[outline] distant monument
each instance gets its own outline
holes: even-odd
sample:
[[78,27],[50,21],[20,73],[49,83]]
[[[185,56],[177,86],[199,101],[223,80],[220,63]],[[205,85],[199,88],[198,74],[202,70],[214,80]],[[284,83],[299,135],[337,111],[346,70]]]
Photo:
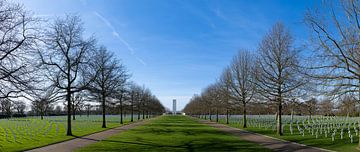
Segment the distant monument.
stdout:
[[176,99],[173,99],[173,115],[176,115]]

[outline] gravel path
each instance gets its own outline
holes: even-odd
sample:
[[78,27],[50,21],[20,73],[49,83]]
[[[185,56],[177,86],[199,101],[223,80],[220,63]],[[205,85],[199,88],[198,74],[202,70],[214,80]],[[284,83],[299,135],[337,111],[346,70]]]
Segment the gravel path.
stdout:
[[263,146],[274,151],[289,152],[323,152],[327,151],[328,152],[332,150],[329,150],[313,147],[308,146],[301,144],[296,143],[282,140],[259,134],[235,128],[213,122],[202,120],[199,121],[202,123],[217,128],[222,131],[233,135],[238,136],[243,140],[249,141]]
[[142,125],[147,122],[149,121],[145,120],[144,121],[140,121],[136,122],[126,125],[115,128],[100,132],[89,135],[88,136],[80,137],[66,141],[42,147],[30,150],[27,152],[71,152],[79,148],[84,147],[91,144],[99,141],[109,137],[115,134],[128,130],[137,126]]

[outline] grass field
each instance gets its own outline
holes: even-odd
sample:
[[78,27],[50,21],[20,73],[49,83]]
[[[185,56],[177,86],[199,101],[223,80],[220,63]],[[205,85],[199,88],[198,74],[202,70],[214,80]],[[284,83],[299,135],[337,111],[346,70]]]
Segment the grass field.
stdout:
[[83,152],[86,151],[139,151],[168,151],[175,152],[190,151],[188,152],[197,151],[246,151],[252,152],[267,151],[271,151],[263,148],[261,146],[241,140],[239,138],[229,135],[223,133],[214,128],[201,124],[190,118],[185,116],[160,116],[162,117],[156,118],[149,123],[119,134],[113,136],[105,140],[101,141],[79,150]]
[[[284,135],[282,136],[277,135],[275,130],[274,130],[270,128],[269,129],[261,128],[254,126],[254,125],[247,128],[242,128],[242,124],[241,121],[233,122],[235,121],[230,121],[230,124],[227,124],[230,126],[265,135],[285,140],[299,143],[311,146],[318,147],[331,150],[343,152],[359,152],[356,148],[358,144],[359,137],[354,135],[354,140],[352,144],[345,133],[344,138],[345,139],[340,139],[340,136],[338,132],[333,142],[330,134],[326,137],[323,136],[325,135],[319,135],[318,139],[310,133],[306,131],[305,135],[303,136],[296,128],[294,124],[294,129],[293,134],[290,134],[289,124],[285,124],[284,129]],[[220,118],[219,123],[226,124],[226,119],[221,119]]]
[[[88,117],[84,116],[80,117],[78,115],[76,120],[72,122],[72,129],[74,136],[66,136],[66,116],[46,117],[43,121],[38,117],[17,118],[11,119],[4,119],[0,120],[0,151],[21,151],[54,143],[70,139],[75,138],[75,136],[82,136],[115,127],[120,126],[119,116],[112,115],[107,117],[107,128],[101,128],[102,120],[100,115],[95,115]],[[130,118],[128,117],[123,121],[126,123],[130,122]]]

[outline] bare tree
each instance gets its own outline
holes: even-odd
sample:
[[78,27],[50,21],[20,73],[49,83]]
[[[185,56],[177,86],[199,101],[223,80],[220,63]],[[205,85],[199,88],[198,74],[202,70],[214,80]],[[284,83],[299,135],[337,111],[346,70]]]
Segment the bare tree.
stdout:
[[18,4],[11,3],[5,0],[1,0],[0,3],[0,98],[16,98],[24,95],[20,94],[25,91],[30,87],[29,83],[33,81],[30,74],[32,70],[30,61],[33,59],[30,54],[31,54],[31,48],[36,38],[36,28],[34,28],[35,24],[37,23],[37,19],[32,17],[29,12],[25,11],[22,5]]
[[16,110],[18,114],[23,115],[24,115],[24,112],[26,108],[26,106],[25,102],[21,101],[13,101],[13,106],[15,110]]
[[119,85],[115,97],[118,101],[119,105],[118,103],[119,108],[120,118],[120,124],[123,124],[123,120],[124,108],[124,103],[127,99],[128,92],[125,87],[124,85],[125,85],[125,81],[124,84],[120,84]]
[[87,115],[87,117],[89,117],[91,110],[93,107],[93,105],[89,104],[85,104],[85,108]]
[[203,94],[205,98],[206,102],[205,102],[208,106],[210,121],[211,119],[212,111],[215,110],[216,122],[218,122],[219,109],[222,107],[222,95],[219,93],[222,93],[221,87],[220,83],[215,83],[210,85],[205,89]]
[[259,46],[260,57],[258,61],[256,73],[256,85],[261,95],[271,101],[274,101],[277,105],[277,134],[282,135],[281,129],[281,125],[282,105],[285,98],[291,97],[290,93],[304,84],[301,77],[298,62],[298,52],[292,47],[293,40],[289,32],[281,23],[276,23],[273,27],[268,34],[266,34]]
[[219,81],[220,85],[220,90],[222,97],[222,101],[226,110],[226,123],[229,124],[229,112],[232,108],[234,103],[231,101],[233,101],[231,97],[231,90],[232,80],[232,76],[231,72],[229,68],[225,68],[225,69],[220,77]]
[[151,115],[158,115],[163,113],[164,111],[165,113],[165,108],[163,106],[160,102],[160,101],[156,96],[152,95],[148,102],[147,113],[148,116],[147,116],[149,119]]
[[356,101],[355,103],[356,98],[352,96],[348,95],[344,95],[346,96],[342,96],[339,100],[339,102],[338,109],[340,110],[337,112],[341,115],[351,116],[355,116],[356,112]]
[[2,98],[0,104],[2,112],[2,113],[6,115],[8,118],[11,117],[13,105],[11,100],[6,98],[3,99]]
[[56,87],[52,86],[48,87],[47,87],[40,90],[33,91],[32,98],[28,98],[32,100],[31,104],[32,110],[40,114],[41,118],[42,121],[44,116],[47,112],[47,111],[53,108],[53,104],[58,101],[64,98],[62,97],[64,96],[59,95],[59,91]]
[[145,89],[144,87],[140,87],[140,90],[138,90],[138,99],[136,100],[137,118],[139,121],[141,117],[141,111],[143,108],[143,99],[145,98],[143,98],[145,90]]
[[73,119],[74,121],[76,119],[75,114],[76,116],[76,112],[77,110],[80,114],[83,106],[84,108],[85,101],[86,101],[84,96],[83,91],[81,92],[77,92],[73,94],[71,98],[72,104]]
[[119,87],[123,87],[128,78],[127,72],[124,67],[120,62],[120,61],[116,59],[112,53],[108,51],[105,47],[100,47],[96,52],[93,61],[91,65],[93,71],[90,75],[96,79],[90,84],[90,90],[94,93],[96,93],[100,100],[102,108],[102,114],[103,120],[102,127],[106,129],[106,116],[105,118],[106,110],[105,112],[106,107],[106,103],[109,98],[118,91]]
[[204,113],[206,116],[206,112],[208,116],[210,121],[212,120],[213,111],[214,107],[213,108],[214,102],[214,98],[213,98],[214,96],[212,92],[212,88],[213,89],[211,85],[209,85],[209,86],[205,88],[201,94],[201,98],[204,105],[204,109],[205,113]]
[[233,58],[230,68],[229,79],[230,83],[227,84],[229,84],[230,96],[241,104],[243,109],[243,128],[247,127],[246,118],[247,112],[246,113],[247,106],[246,108],[247,103],[251,101],[253,97],[256,93],[254,79],[255,79],[254,75],[255,59],[250,53],[250,52],[245,50],[241,50],[238,55]]
[[[359,47],[360,40],[359,36],[360,30],[360,18],[358,14],[360,13],[360,7],[359,9],[360,2],[355,0],[345,0],[341,2],[341,7],[333,7],[331,3],[325,3],[323,10],[325,12],[314,13],[316,12],[309,12],[305,18],[307,24],[309,25],[313,32],[313,36],[314,51],[315,55],[312,61],[316,61],[312,67],[313,71],[312,76],[321,80],[323,85],[331,87],[326,87],[328,94],[326,95],[335,95],[339,96],[350,93],[354,93],[360,95],[360,70],[359,72],[360,64],[360,54]],[[322,16],[319,14],[330,14],[330,16]],[[359,96],[356,100],[360,101]]]
[[83,27],[80,17],[68,15],[64,18],[58,18],[54,21],[49,30],[46,34],[44,41],[46,47],[46,51],[39,51],[40,58],[44,66],[47,70],[46,77],[59,89],[64,91],[66,95],[67,109],[67,135],[72,135],[71,124],[71,97],[73,93],[78,92],[84,90],[93,79],[88,77],[84,78],[82,74],[87,70],[88,64],[91,57],[91,51],[93,51],[95,40],[94,38],[84,39],[83,36]]
[[63,113],[62,109],[63,109],[60,105],[56,105],[58,106],[55,106],[54,111],[56,115],[61,115]]
[[318,108],[318,100],[314,98],[309,99],[311,100],[306,100],[304,104],[306,107],[307,111],[309,115],[309,119],[311,119],[311,116],[315,114]]
[[187,115],[193,115],[191,116],[197,115],[201,118],[204,113],[204,111],[202,111],[201,104],[202,106],[201,96],[195,94],[190,100],[188,104],[187,103],[183,110]]
[[129,121],[133,122],[134,116],[134,109],[136,105],[135,105],[140,99],[141,90],[142,88],[138,85],[132,82],[129,85],[129,93],[130,99],[128,100],[130,100],[131,120]]
[[329,116],[334,115],[334,104],[330,99],[326,98],[321,100],[319,105],[319,109],[321,113],[322,114],[326,116]]
[[[340,7],[335,6],[330,2],[323,4],[324,7],[315,11],[309,11],[305,18],[306,22],[313,31],[314,42],[315,58],[311,61],[316,61],[312,67],[313,71],[313,77],[322,80],[322,84],[330,87],[325,87],[326,91],[330,95],[334,95],[339,97],[345,94],[352,94],[356,95],[356,101],[360,102],[360,46],[360,36],[359,38],[360,30],[360,1],[356,0],[345,0],[340,2]],[[359,142],[358,149],[360,146],[360,140]]]
[[143,90],[141,98],[141,103],[140,103],[141,105],[142,119],[145,119],[145,116],[147,112],[148,108],[149,104],[150,105],[149,101],[151,100],[152,94],[150,90],[150,89],[144,87]]

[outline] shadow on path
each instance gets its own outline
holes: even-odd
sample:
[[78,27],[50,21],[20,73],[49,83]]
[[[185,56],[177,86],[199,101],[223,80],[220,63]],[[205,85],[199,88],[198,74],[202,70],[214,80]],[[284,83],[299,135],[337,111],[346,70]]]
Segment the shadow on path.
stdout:
[[222,131],[239,137],[244,140],[259,144],[274,151],[289,152],[319,152],[330,151],[332,150],[327,150],[319,148],[313,147],[308,146],[292,142],[276,139],[259,134],[239,129],[240,128],[235,128],[213,122],[208,121],[204,120],[197,120],[200,122],[207,125],[217,128]]

